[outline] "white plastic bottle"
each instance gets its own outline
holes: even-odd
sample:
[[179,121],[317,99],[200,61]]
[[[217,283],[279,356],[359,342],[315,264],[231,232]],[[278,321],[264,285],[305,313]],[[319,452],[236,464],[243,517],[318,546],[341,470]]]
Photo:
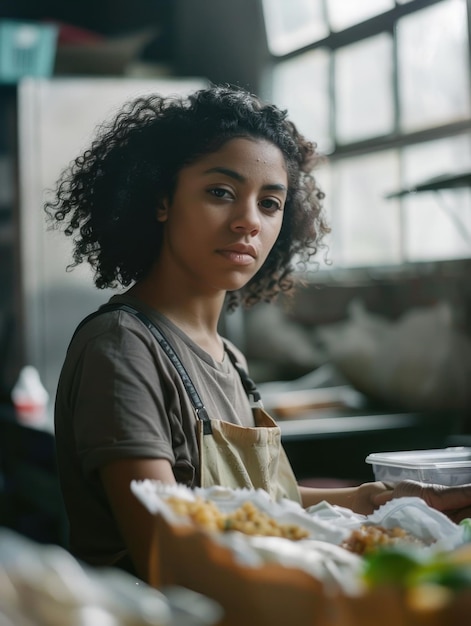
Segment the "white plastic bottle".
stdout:
[[11,392],[11,397],[18,420],[26,424],[37,425],[43,423],[46,417],[46,412],[49,396],[40,379],[39,373],[35,367],[29,365],[23,367],[20,372],[18,379]]

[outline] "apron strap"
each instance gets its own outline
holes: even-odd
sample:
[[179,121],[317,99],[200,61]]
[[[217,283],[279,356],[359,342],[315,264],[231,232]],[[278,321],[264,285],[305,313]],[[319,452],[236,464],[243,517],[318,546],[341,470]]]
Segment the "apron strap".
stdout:
[[235,355],[224,342],[225,349],[232,363],[239,375],[245,391],[250,400],[252,404],[261,408],[263,407],[261,396],[254,382],[250,377],[247,372],[237,360]]

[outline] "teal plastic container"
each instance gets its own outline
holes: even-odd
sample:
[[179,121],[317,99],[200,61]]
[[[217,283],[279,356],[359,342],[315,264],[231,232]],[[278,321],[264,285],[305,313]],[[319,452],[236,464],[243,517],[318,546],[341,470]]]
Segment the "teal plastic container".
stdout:
[[16,83],[22,78],[27,76],[44,77],[49,76],[53,73],[56,51],[58,28],[52,24],[11,20],[0,20],[0,83]]

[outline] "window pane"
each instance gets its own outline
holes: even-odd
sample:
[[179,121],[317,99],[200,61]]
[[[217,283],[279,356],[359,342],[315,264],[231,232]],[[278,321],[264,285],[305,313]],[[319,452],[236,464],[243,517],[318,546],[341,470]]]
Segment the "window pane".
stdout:
[[440,3],[403,18],[398,22],[397,32],[398,44],[398,66],[401,127],[406,131],[453,121],[470,115],[469,76],[466,0],[445,0]]
[[332,30],[341,30],[391,9],[395,6],[394,0],[328,0],[327,4],[329,21]]
[[385,199],[386,192],[398,185],[398,160],[396,151],[387,151],[366,156],[342,160],[333,165],[332,192],[332,252],[333,268],[340,266],[383,265],[400,262],[400,224],[399,201]]
[[370,137],[389,133],[393,130],[394,118],[393,76],[392,67],[393,50],[391,37],[385,33],[339,49],[335,56],[336,135],[338,143],[345,143]]
[[263,0],[263,7],[269,48],[273,54],[284,54],[327,36],[328,31],[323,12],[322,2],[309,0]]
[[[467,188],[457,188],[448,190],[423,192],[405,196],[403,201],[406,242],[405,248],[407,259],[412,261],[440,259],[469,258],[471,254],[471,190]],[[404,187],[409,188],[435,177],[444,175],[471,171],[471,138],[467,136],[459,136],[425,143],[404,149],[402,156],[405,179]]]
[[329,87],[329,55],[325,50],[317,49],[285,62],[279,63],[275,66],[273,76],[273,92],[272,99],[278,106],[288,109],[289,116],[296,124],[301,132],[311,140],[317,142],[320,150],[325,153],[330,151],[332,142],[329,134],[330,120]]

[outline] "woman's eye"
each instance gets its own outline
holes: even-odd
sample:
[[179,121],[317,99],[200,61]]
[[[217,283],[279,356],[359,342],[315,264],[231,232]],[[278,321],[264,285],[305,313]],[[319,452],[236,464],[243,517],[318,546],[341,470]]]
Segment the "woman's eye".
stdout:
[[282,205],[280,201],[275,199],[270,198],[266,198],[261,201],[260,204],[264,210],[271,211],[269,212],[274,212],[282,209]]
[[213,188],[209,190],[210,194],[218,198],[222,198],[231,197],[232,195],[227,189],[221,188]]

